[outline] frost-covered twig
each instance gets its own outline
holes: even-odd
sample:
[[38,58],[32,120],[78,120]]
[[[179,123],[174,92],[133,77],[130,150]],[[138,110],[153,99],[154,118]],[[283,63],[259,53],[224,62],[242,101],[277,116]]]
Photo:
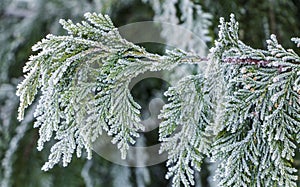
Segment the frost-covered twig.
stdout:
[[[75,149],[80,157],[82,148],[86,149],[90,159],[92,144],[104,130],[113,137],[113,141],[121,151],[122,158],[126,158],[126,152],[130,144],[134,143],[139,130],[143,129],[139,117],[140,106],[134,101],[128,88],[129,82],[136,76],[147,71],[169,70],[183,63],[195,64],[209,61],[206,73],[186,77],[166,92],[170,103],[163,108],[162,115],[163,121],[160,126],[161,151],[168,151],[168,178],[173,176],[173,186],[189,186],[194,184],[194,166],[198,171],[204,157],[212,155],[213,159],[219,161],[216,177],[220,186],[296,186],[296,169],[292,166],[297,146],[295,142],[300,142],[299,101],[300,95],[300,57],[292,50],[286,50],[278,42],[274,34],[267,42],[268,50],[254,49],[244,44],[238,37],[238,24],[233,15],[228,23],[221,19],[219,36],[207,59],[176,49],[168,52],[164,55],[153,54],[140,47],[129,42],[121,37],[108,16],[86,13],[87,22],[75,24],[70,21],[60,21],[69,34],[65,36],[56,36],[50,35],[33,47],[40,53],[31,57],[24,69],[27,74],[24,81],[18,86],[18,93],[20,97],[19,120],[22,120],[25,108],[31,104],[38,90],[42,90],[35,116],[37,120],[34,126],[39,127],[40,137],[38,144],[39,149],[43,149],[43,144],[51,139],[53,134],[58,142],[52,147],[48,162],[43,167],[44,171],[50,169],[62,159],[64,167],[70,162]],[[299,38],[292,39],[299,47]]]

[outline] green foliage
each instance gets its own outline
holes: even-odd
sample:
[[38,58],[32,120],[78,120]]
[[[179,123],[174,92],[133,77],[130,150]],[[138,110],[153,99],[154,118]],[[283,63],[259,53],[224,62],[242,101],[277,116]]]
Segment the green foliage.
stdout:
[[[205,83],[203,90],[210,90],[202,96],[209,97],[212,108],[210,122],[211,132],[217,136],[212,152],[215,159],[222,163],[219,167],[217,176],[224,186],[238,186],[246,181],[246,185],[258,186],[259,182],[253,180],[261,175],[275,186],[279,184],[278,180],[284,179],[285,186],[294,185],[296,172],[283,174],[286,170],[274,170],[283,166],[299,169],[299,154],[294,147],[298,147],[299,134],[296,128],[299,121],[297,93],[299,83],[297,70],[299,59],[298,55],[280,46],[277,41],[287,47],[292,47],[296,52],[300,51],[288,38],[299,34],[300,22],[299,0],[277,1],[261,1],[253,0],[245,1],[175,0],[171,1],[165,0],[144,1],[149,3],[144,5],[137,0],[124,1],[114,0],[82,0],[73,1],[51,0],[3,0],[0,4],[0,108],[0,186],[81,186],[91,184],[95,186],[115,186],[112,182],[117,176],[119,170],[95,156],[83,166],[83,159],[73,159],[69,168],[55,167],[47,173],[39,170],[49,154],[48,150],[55,142],[56,131],[65,131],[65,136],[70,135],[66,132],[71,129],[68,125],[64,125],[66,113],[59,121],[50,121],[54,118],[49,111],[50,118],[43,123],[51,124],[44,126],[43,132],[48,132],[48,127],[61,129],[53,132],[52,139],[41,132],[39,145],[43,145],[45,138],[51,141],[44,145],[45,152],[37,152],[35,148],[38,135],[37,129],[30,129],[33,109],[29,108],[25,115],[25,120],[19,123],[16,118],[18,98],[14,96],[16,82],[14,78],[22,76],[21,68],[31,52],[30,47],[48,33],[63,34],[57,19],[64,18],[81,19],[82,14],[88,11],[105,12],[110,14],[117,26],[139,20],[150,20],[149,6],[153,8],[153,19],[179,24],[193,31],[210,45],[216,36],[219,17],[229,15],[232,11],[240,21],[239,30],[233,29],[236,34],[228,34],[230,24],[223,24],[222,40],[215,44],[208,57],[210,61],[203,76],[195,76]],[[102,108],[100,91],[90,89],[99,85],[88,85],[89,81],[101,82],[103,77],[97,79],[93,76],[103,63],[96,60],[92,65],[81,65],[91,59],[85,58],[74,67],[71,61],[66,70],[61,66],[69,58],[91,47],[85,44],[87,37],[93,38],[93,32],[87,31],[86,35],[76,36],[83,40],[84,44],[74,46],[78,49],[65,56],[63,61],[52,60],[60,67],[53,67],[42,84],[48,84],[49,77],[53,75],[52,83],[57,82],[62,89],[56,93],[56,98],[63,96],[64,102],[73,95],[85,95],[89,98],[70,100],[71,101],[84,101],[80,106],[91,106],[88,110],[73,114],[68,119],[84,116],[82,121],[90,120],[91,128],[84,128],[96,136],[103,128],[97,128],[98,123],[109,126],[109,124],[98,122],[98,116],[92,115]],[[180,40],[179,44],[197,52],[202,49],[183,33],[166,31],[161,35],[166,39]],[[37,87],[37,98],[31,102],[36,91],[34,85],[27,88],[29,94],[23,102],[35,106],[38,100],[48,106],[52,105],[47,101],[53,101],[50,92],[49,99],[43,96],[43,89]],[[158,177],[165,171],[161,165],[151,172],[151,186],[158,184],[164,187],[158,181]],[[239,39],[253,47],[267,47],[267,40],[271,33],[277,34],[277,39],[270,37],[268,50],[258,50],[245,46]],[[65,27],[73,27],[86,33],[85,26],[64,22]],[[180,127],[172,134],[183,133],[185,127],[189,127],[190,123],[184,126],[174,121]],[[84,66],[91,66],[86,70],[88,77],[81,77],[78,72],[83,72]],[[222,145],[227,146],[231,141],[236,147],[218,150]],[[63,72],[61,77],[54,81],[53,72]],[[176,55],[184,60],[188,59],[183,51]],[[108,114],[99,117],[105,120],[107,116],[113,117],[114,124],[117,120],[113,115]],[[66,103],[67,106],[59,106],[59,110],[63,111],[73,104]],[[126,60],[134,61],[135,55],[127,55]],[[87,93],[78,89],[74,85],[88,89]],[[252,156],[242,156],[242,151],[248,151]],[[300,47],[299,38],[294,38],[293,41]],[[159,60],[170,59],[171,55],[167,55]],[[99,103],[84,103],[98,99]],[[123,67],[117,70],[119,75],[124,70]],[[94,25],[90,23],[89,29],[94,29]],[[196,186],[200,180],[195,176]],[[258,93],[263,88],[265,95]],[[234,169],[228,171],[227,164]],[[264,173],[257,173],[261,167]],[[262,162],[263,155],[266,155],[266,160]],[[192,168],[189,164],[182,168]],[[166,118],[163,124],[172,119]],[[259,147],[258,151],[249,149]],[[121,96],[131,97],[128,93]],[[174,86],[173,91],[180,92]],[[130,179],[133,185],[137,181]],[[108,72],[112,65],[107,65]],[[170,167],[180,162],[173,162]],[[284,91],[283,87],[292,90]],[[260,163],[269,166],[264,168]],[[79,176],[82,167],[82,178]],[[211,179],[203,178],[206,187],[205,181]],[[62,88],[67,83],[69,87]],[[267,88],[275,87],[273,91]],[[199,59],[196,55],[191,58]],[[235,172],[240,168],[242,172]],[[190,101],[193,106],[196,102]],[[243,164],[238,166],[235,162]],[[123,6],[120,12],[119,6]],[[268,63],[273,65],[266,67]],[[252,155],[257,156],[253,160]],[[224,167],[227,175],[223,172]],[[251,182],[247,183],[249,177]],[[277,60],[281,65],[276,64]],[[263,107],[265,112],[261,112]],[[239,176],[243,177],[240,181]]]
[[[229,23],[221,17],[219,36],[215,43],[215,47],[210,50],[208,67],[205,75],[188,76],[166,92],[169,102],[163,109],[161,116],[164,120],[160,126],[161,152],[168,151],[168,170],[166,178],[173,176],[173,186],[180,186],[181,182],[185,186],[194,185],[193,166],[199,171],[204,157],[212,154],[212,158],[219,161],[216,177],[220,186],[266,186],[273,185],[296,186],[296,170],[292,165],[299,139],[299,67],[300,57],[291,49],[285,50],[277,41],[273,34],[268,42],[268,50],[259,50],[251,48],[238,39],[238,24],[232,15]],[[23,70],[28,73],[25,79],[18,87],[17,93],[20,97],[19,120],[22,120],[25,108],[32,103],[38,88],[42,91],[38,106],[35,112],[35,127],[39,127],[40,136],[37,147],[42,150],[44,142],[49,141],[54,133],[57,143],[52,147],[48,162],[43,166],[43,170],[49,170],[62,159],[64,167],[70,162],[75,149],[79,158],[82,147],[87,150],[88,158],[91,158],[92,143],[101,135],[103,130],[113,138],[112,143],[117,144],[121,152],[121,157],[125,159],[129,145],[135,143],[134,139],[143,128],[140,124],[139,115],[140,106],[133,100],[128,88],[131,79],[144,72],[170,69],[181,63],[199,63],[203,58],[178,50],[170,51],[165,55],[151,54],[144,49],[127,41],[121,37],[108,16],[87,13],[85,16],[88,21],[75,24],[70,21],[59,21],[68,32],[69,36],[59,36],[49,35],[32,48],[40,52],[30,58]],[[299,38],[293,38],[294,42],[299,45]]]
[[194,173],[193,166],[199,171],[204,157],[209,155],[210,152],[211,140],[210,126],[213,112],[209,97],[207,93],[208,91],[204,85],[205,79],[198,75],[196,76],[190,76],[180,81],[176,87],[172,87],[164,94],[169,98],[169,103],[164,106],[162,112],[161,117],[166,120],[160,124],[160,135],[159,139],[162,143],[160,152],[167,151],[168,153],[168,157],[167,166],[169,167],[169,171],[166,176],[167,180],[173,175],[173,184],[176,186],[180,186],[181,181],[185,186],[194,185]]
[[131,79],[141,73],[148,71],[157,71],[174,67],[177,63],[191,62],[186,53],[176,50],[168,52],[166,56],[161,56],[149,53],[144,49],[129,42],[121,37],[108,16],[86,13],[85,17],[90,23],[85,22],[74,24],[70,21],[59,21],[68,32],[69,36],[59,36],[49,35],[40,42],[33,46],[33,50],[40,51],[37,55],[31,57],[24,68],[24,72],[28,72],[23,81],[18,87],[17,93],[20,97],[20,103],[18,120],[22,120],[25,108],[31,104],[37,93],[37,89],[41,89],[42,93],[35,114],[37,120],[34,126],[40,128],[39,133],[38,150],[42,149],[45,142],[49,141],[55,131],[55,139],[59,141],[52,147],[48,162],[44,165],[43,170],[48,170],[58,163],[62,157],[64,167],[70,162],[75,149],[78,157],[81,157],[81,149],[85,148],[88,154],[88,158],[91,158],[92,143],[102,134],[103,129],[108,135],[113,137],[112,143],[117,144],[124,160],[129,146],[136,141],[132,138],[140,136],[136,133],[144,128],[140,123],[139,112],[140,106],[133,100],[128,87]]
[[227,91],[222,128],[214,143],[213,153],[214,157],[220,161],[217,173],[217,177],[221,186],[271,186],[275,185],[292,186],[296,186],[297,177],[295,174],[296,170],[292,167],[293,160],[297,146],[299,130],[299,91],[298,87],[299,57],[292,49],[285,50],[277,41],[273,34],[268,42],[268,51],[254,49],[244,44],[238,40],[238,26],[233,17],[230,23],[225,23],[221,21],[220,37],[217,43],[219,48],[223,50],[219,60],[223,64],[223,70],[225,79],[227,86]]

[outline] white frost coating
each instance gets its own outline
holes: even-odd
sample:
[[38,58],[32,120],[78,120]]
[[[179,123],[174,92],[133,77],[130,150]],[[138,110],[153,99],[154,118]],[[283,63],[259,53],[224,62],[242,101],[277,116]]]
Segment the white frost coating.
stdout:
[[[216,176],[218,182],[218,186],[270,186],[274,185],[291,186],[296,186],[297,176],[291,162],[295,154],[296,146],[295,147],[293,136],[298,134],[299,130],[299,124],[297,113],[291,111],[299,111],[299,105],[291,103],[292,100],[297,101],[299,97],[299,93],[294,92],[293,89],[297,83],[299,67],[296,66],[290,62],[297,62],[299,58],[297,54],[290,50],[285,49],[279,44],[274,34],[268,42],[268,51],[257,50],[245,45],[239,41],[237,33],[238,29],[235,21],[232,17],[228,24],[222,20],[220,28],[219,39],[215,48],[211,52],[220,64],[225,59],[246,59],[250,61],[254,59],[252,63],[242,64],[233,66],[229,65],[223,66],[228,92],[224,104],[222,130],[223,130],[214,143],[212,152],[213,160],[219,160]],[[261,63],[268,61],[269,66],[265,67],[256,66],[256,62]],[[246,68],[250,73],[246,74]]]
[[[209,55],[210,62],[204,75],[189,76],[178,82],[177,87],[172,87],[165,93],[170,102],[163,108],[162,117],[164,121],[160,124],[159,137],[162,142],[161,151],[168,151],[168,171],[166,178],[172,177],[174,187],[182,184],[187,187],[194,184],[194,167],[198,172],[205,156],[212,156],[214,160],[219,160],[216,176],[219,186],[275,186],[279,184],[283,186],[296,186],[296,169],[291,166],[296,147],[295,141],[300,142],[298,111],[300,111],[299,100],[299,64],[299,56],[291,50],[284,49],[272,35],[268,43],[268,50],[257,50],[243,44],[238,37],[238,24],[231,14],[230,23],[221,18],[219,37]],[[122,39],[107,16],[92,14],[86,14],[90,23],[73,24],[65,21],[63,27],[75,35],[62,37],[50,36],[37,45],[42,52],[31,58],[27,66],[28,74],[18,88],[18,94],[22,97],[19,111],[21,120],[25,109],[34,99],[38,89],[42,90],[40,101],[35,114],[36,124],[40,133],[39,148],[43,148],[43,143],[51,140],[54,133],[56,142],[50,151],[49,160],[41,169],[48,170],[61,161],[65,167],[70,161],[76,149],[77,155],[81,156],[81,149],[85,149],[91,159],[91,149],[93,141],[101,134],[102,130],[107,131],[125,158],[128,147],[135,142],[139,130],[143,129],[140,123],[139,114],[140,107],[133,99],[128,88],[130,80],[139,74],[150,70],[155,71],[171,69],[177,65],[186,62],[191,63],[200,59],[181,50],[168,51],[164,56],[150,54],[142,48]],[[180,9],[188,13],[181,18],[191,25],[190,13],[197,7],[190,8],[190,1],[177,1]],[[123,174],[116,176],[125,176],[124,182],[127,186],[130,170],[126,167]],[[51,75],[60,75],[59,79],[51,78]],[[96,62],[97,68],[87,65]],[[90,33],[87,37],[81,38],[84,33]],[[75,60],[66,66],[67,60]],[[243,67],[247,68],[247,74],[243,73]],[[268,67],[259,64],[268,62]]]
[[243,73],[243,74],[247,72],[247,68],[243,67],[241,69],[241,73]]
[[164,94],[169,98],[169,103],[164,106],[160,117],[164,120],[160,125],[159,131],[160,135],[159,140],[162,141],[160,152],[167,151],[168,153],[168,162],[167,160],[168,172],[166,175],[166,179],[173,177],[172,182],[173,186],[180,186],[181,183],[185,186],[195,185],[193,167],[198,171],[200,171],[200,166],[205,155],[209,154],[210,146],[209,130],[210,122],[210,110],[211,104],[209,100],[204,97],[208,96],[200,93],[206,89],[203,85],[203,78],[200,76],[188,76],[179,82],[176,87],[172,87]]
[[292,38],[291,40],[296,43],[299,48],[300,46],[300,38]]
[[39,128],[38,150],[42,150],[45,143],[54,138],[56,142],[51,148],[49,157],[42,170],[49,170],[61,161],[64,167],[70,163],[74,152],[80,158],[83,148],[87,153],[87,158],[92,159],[92,145],[104,129],[112,138],[112,142],[120,149],[122,158],[125,159],[129,146],[135,143],[135,138],[139,137],[138,131],[145,129],[140,122],[140,106],[134,100],[128,87],[131,80],[136,76],[147,71],[154,71],[169,70],[182,63],[192,63],[199,58],[177,49],[168,52],[164,56],[148,53],[145,49],[131,43],[122,38],[110,19],[107,15],[86,12],[85,16],[88,22],[83,22],[75,24],[71,21],[60,21],[63,26],[71,35],[59,36],[50,35],[35,45],[35,49],[40,50],[38,54],[30,58],[26,65],[27,74],[24,81],[18,85],[17,93],[20,97],[19,117],[21,121],[25,110],[35,98],[38,90],[42,90],[34,115],[36,119],[34,126]]

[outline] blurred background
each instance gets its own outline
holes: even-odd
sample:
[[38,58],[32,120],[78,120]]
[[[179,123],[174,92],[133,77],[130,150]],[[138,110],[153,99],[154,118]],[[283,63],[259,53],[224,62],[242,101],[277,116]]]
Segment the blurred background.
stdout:
[[[104,13],[110,16],[117,27],[133,22],[154,20],[167,22],[180,25],[196,34],[206,45],[198,46],[189,36],[182,33],[171,32],[167,28],[163,28],[160,37],[164,40],[176,40],[179,36],[181,42],[176,45],[188,51],[194,51],[204,55],[207,48],[211,47],[218,31],[218,21],[221,16],[228,19],[230,13],[234,13],[240,25],[240,39],[250,46],[257,48],[264,48],[266,39],[272,34],[276,34],[279,41],[287,48],[292,48],[299,52],[290,40],[291,37],[300,36],[300,0],[233,0],[229,1],[221,0],[69,0],[0,0],[0,187],[20,186],[29,187],[49,187],[53,186],[66,187],[102,186],[111,187],[127,186],[142,187],[170,186],[170,182],[163,177],[167,170],[164,162],[158,165],[142,168],[134,168],[119,166],[108,161],[95,154],[91,160],[73,157],[71,164],[65,168],[60,165],[47,172],[41,171],[41,167],[47,159],[52,142],[47,143],[43,151],[37,152],[38,129],[32,127],[34,105],[28,109],[24,121],[18,122],[16,118],[17,114],[18,98],[15,94],[16,86],[22,79],[23,74],[22,68],[30,55],[32,55],[31,46],[50,33],[58,35],[65,34],[58,22],[60,18],[71,19],[75,22],[82,21],[84,12],[91,12]],[[133,97],[143,107],[142,114],[145,119],[149,117],[148,103],[152,98],[160,96],[164,100],[162,93],[167,89],[168,84],[159,79],[149,78],[143,80],[135,85],[132,90]],[[204,186],[215,186],[212,177],[215,166],[207,160],[203,165],[200,173],[196,173],[197,187]],[[157,129],[144,133],[140,142],[144,145],[151,145],[157,143],[158,136]],[[163,53],[165,46],[151,43],[142,44],[149,52]],[[295,162],[295,167],[300,170],[300,156],[298,152]],[[195,66],[186,69],[192,74],[199,71]],[[175,80],[180,71],[175,69],[171,74]],[[153,110],[159,111],[162,106],[158,103]]]

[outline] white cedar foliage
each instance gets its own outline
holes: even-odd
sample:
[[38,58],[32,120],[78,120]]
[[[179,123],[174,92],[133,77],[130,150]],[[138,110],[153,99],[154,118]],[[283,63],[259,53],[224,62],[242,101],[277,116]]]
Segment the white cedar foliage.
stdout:
[[[267,50],[252,49],[238,39],[238,24],[232,15],[229,23],[221,19],[219,37],[209,55],[209,64],[205,74],[188,76],[166,92],[169,102],[163,109],[161,116],[163,120],[159,131],[162,144],[161,151],[168,151],[168,178],[173,176],[173,186],[187,186],[194,185],[193,166],[199,171],[203,158],[210,155],[219,162],[216,176],[219,186],[296,186],[296,169],[292,166],[296,148],[300,140],[299,130],[300,92],[300,57],[291,49],[286,50],[279,44],[274,35],[267,42],[268,46]],[[125,158],[129,144],[134,143],[139,130],[144,128],[140,123],[139,112],[140,107],[133,99],[127,86],[132,78],[143,72],[170,69],[181,63],[199,63],[203,58],[178,50],[173,50],[162,56],[149,53],[142,48],[122,39],[117,30],[107,16],[87,13],[85,18],[89,21],[75,24],[70,21],[60,21],[64,28],[70,33],[66,36],[48,36],[32,48],[39,54],[31,57],[24,69],[27,74],[24,81],[19,85],[17,93],[20,97],[19,120],[23,119],[24,111],[36,96],[38,90],[42,90],[38,106],[35,112],[35,127],[39,127],[40,133],[38,148],[42,149],[45,142],[51,140],[52,136],[58,141],[51,149],[48,162],[43,166],[43,170],[49,170],[62,159],[64,167],[70,162],[74,151],[80,156],[82,148],[86,149],[90,159],[92,144],[104,129],[111,137],[121,151],[122,158]],[[293,41],[300,47],[300,39],[295,37]]]
[[31,56],[23,71],[28,73],[22,83],[18,85],[17,93],[20,97],[20,102],[18,119],[22,121],[25,108],[33,102],[38,90],[42,91],[35,114],[36,120],[34,126],[39,128],[38,150],[42,150],[45,142],[50,141],[53,136],[57,143],[52,146],[49,160],[41,169],[49,170],[62,159],[64,167],[69,163],[75,150],[79,158],[84,147],[90,159],[92,152],[92,144],[104,130],[113,138],[112,143],[116,144],[120,150],[122,158],[125,159],[129,145],[135,142],[134,138],[139,136],[138,131],[145,129],[140,122],[140,106],[133,100],[128,86],[132,78],[145,71],[156,71],[173,68],[179,63],[193,63],[188,54],[179,50],[169,51],[163,56],[148,53],[144,49],[129,42],[122,38],[107,15],[86,13],[85,17],[87,21],[75,24],[70,20],[59,21],[68,32],[68,36],[55,36],[50,34],[40,42],[33,46],[33,51],[40,51],[37,55]]
[[220,51],[219,56],[219,60],[223,65],[224,78],[226,82],[227,93],[222,124],[222,130],[218,135],[214,143],[212,152],[214,158],[220,160],[216,176],[220,186],[296,186],[297,175],[296,170],[292,165],[295,154],[296,147],[296,142],[299,142],[299,113],[300,109],[299,100],[299,69],[300,57],[291,49],[285,50],[277,41],[273,34],[267,42],[268,46],[268,50],[257,50],[247,46],[238,40],[238,26],[232,15],[230,23],[221,22],[219,39],[214,51]]
[[205,155],[209,155],[211,142],[210,134],[208,126],[210,125],[212,110],[209,96],[205,87],[204,86],[204,79],[199,75],[194,76],[189,76],[180,81],[176,87],[172,87],[164,94],[168,97],[169,103],[164,106],[160,117],[165,120],[160,124],[159,135],[160,133],[159,140],[162,142],[160,152],[167,151],[168,153],[168,158],[167,165],[169,170],[165,178],[169,179],[173,175],[173,185],[179,187],[181,182],[185,186],[195,185],[193,166],[200,172],[200,166]]

